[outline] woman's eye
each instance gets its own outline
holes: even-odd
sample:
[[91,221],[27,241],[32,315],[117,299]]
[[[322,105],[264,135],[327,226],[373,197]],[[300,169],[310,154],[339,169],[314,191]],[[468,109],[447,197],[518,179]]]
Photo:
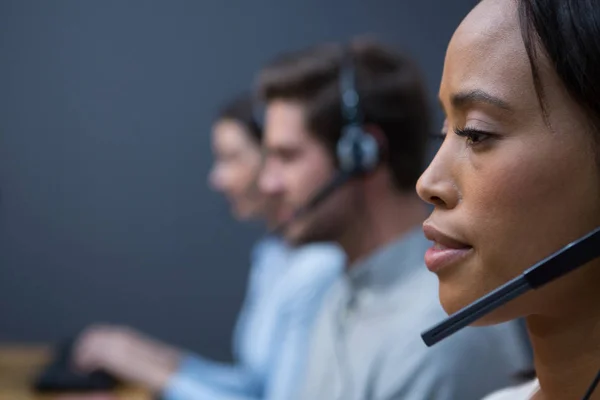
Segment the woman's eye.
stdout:
[[457,136],[465,138],[468,146],[474,146],[488,139],[491,135],[489,133],[475,129],[467,128],[462,129],[458,128],[455,128],[454,131]]

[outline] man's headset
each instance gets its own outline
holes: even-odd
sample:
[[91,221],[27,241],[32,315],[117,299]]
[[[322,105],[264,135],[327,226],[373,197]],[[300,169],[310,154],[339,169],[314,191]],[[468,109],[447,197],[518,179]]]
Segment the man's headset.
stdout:
[[363,127],[364,119],[361,107],[360,98],[357,87],[356,70],[353,60],[352,52],[345,48],[339,74],[339,86],[341,101],[341,110],[344,123],[341,131],[341,135],[336,147],[336,152],[339,169],[335,176],[315,194],[311,198],[305,205],[295,211],[293,216],[275,229],[275,233],[283,233],[293,221],[312,211],[338,189],[354,177],[373,171],[378,165],[380,161],[380,147],[375,137],[365,131]]

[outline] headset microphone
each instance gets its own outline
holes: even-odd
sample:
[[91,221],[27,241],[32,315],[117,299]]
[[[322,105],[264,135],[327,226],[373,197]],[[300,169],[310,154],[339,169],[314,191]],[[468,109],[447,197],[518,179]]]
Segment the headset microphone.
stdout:
[[360,105],[360,99],[356,85],[356,74],[350,50],[345,50],[340,71],[339,84],[342,114],[344,121],[340,138],[337,144],[336,151],[339,170],[331,180],[313,195],[307,203],[296,211],[293,216],[276,228],[273,233],[282,235],[292,222],[313,210],[337,190],[353,178],[371,171],[376,168],[380,160],[379,144],[373,136],[363,130],[363,117]]
[[[537,289],[575,270],[600,256],[600,226],[593,231],[569,244],[525,271],[518,277],[510,281],[466,307],[452,315],[437,325],[422,334],[422,338],[427,346],[431,346],[469,325],[485,315],[504,305],[510,301],[532,289]],[[584,396],[583,400],[589,399],[600,380],[600,372],[599,370]]]
[[470,305],[450,316],[445,320],[422,334],[422,338],[427,345],[431,346],[474,322],[483,316],[502,306],[517,297],[532,289],[536,289],[574,270],[600,256],[600,226],[593,231],[571,243],[528,269],[519,276],[474,302]]
[[342,171],[336,172],[336,176],[331,180],[314,195],[310,199],[304,206],[296,210],[290,218],[278,226],[272,233],[276,235],[280,235],[284,233],[290,224],[299,218],[313,210],[331,195],[335,191],[349,181],[353,176],[353,174]]

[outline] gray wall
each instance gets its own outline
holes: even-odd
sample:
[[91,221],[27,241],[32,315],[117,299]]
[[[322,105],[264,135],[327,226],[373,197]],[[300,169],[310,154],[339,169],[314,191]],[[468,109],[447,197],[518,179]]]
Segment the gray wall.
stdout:
[[227,204],[205,186],[210,161],[209,128],[216,107],[235,92],[248,87],[255,71],[279,51],[301,47],[323,40],[346,39],[357,33],[375,33],[387,42],[400,45],[412,52],[424,67],[433,98],[440,76],[445,48],[453,30],[471,6],[474,0],[397,0],[365,1],[313,0],[161,1],[1,0],[0,13],[0,341],[55,341],[94,321],[126,323],[158,337],[220,359],[228,359],[231,328],[244,294],[250,246],[261,230],[256,226],[241,227],[229,217]]

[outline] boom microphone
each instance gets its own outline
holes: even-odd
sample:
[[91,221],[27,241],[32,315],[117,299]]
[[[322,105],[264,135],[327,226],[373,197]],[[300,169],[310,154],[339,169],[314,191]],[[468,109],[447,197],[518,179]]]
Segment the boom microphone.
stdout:
[[312,211],[333,193],[353,178],[371,172],[380,164],[380,145],[373,136],[365,132],[363,128],[363,115],[360,105],[360,97],[356,85],[356,73],[352,58],[352,52],[345,48],[340,68],[339,84],[342,114],[344,121],[341,134],[336,147],[336,152],[339,169],[335,176],[312,197],[305,205],[300,208],[286,221],[273,230],[274,234],[281,236],[293,221]]
[[293,215],[287,220],[274,229],[273,233],[276,235],[282,235],[292,222],[308,213],[316,208],[327,198],[351,179],[355,174],[350,171],[345,171],[341,170],[325,185],[314,195],[310,199],[305,205],[295,211]]
[[569,244],[525,271],[521,275],[474,302],[423,333],[422,338],[427,346],[431,346],[464,328],[485,315],[497,309],[517,297],[533,289],[537,289],[573,271],[600,256],[600,226],[593,231]]

